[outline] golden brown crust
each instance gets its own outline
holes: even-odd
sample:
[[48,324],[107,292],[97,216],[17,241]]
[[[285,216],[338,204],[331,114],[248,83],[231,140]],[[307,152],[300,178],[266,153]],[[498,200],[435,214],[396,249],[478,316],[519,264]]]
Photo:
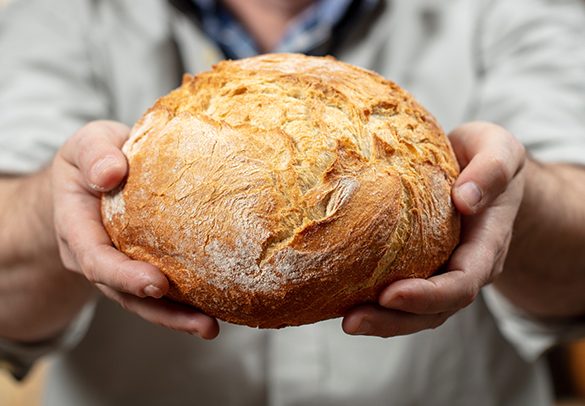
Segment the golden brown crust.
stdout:
[[133,129],[124,149],[130,164],[129,178],[121,191],[103,198],[102,218],[115,246],[131,257],[158,265],[171,281],[170,298],[196,306],[208,314],[230,322],[262,327],[279,327],[304,324],[339,316],[356,304],[375,300],[383,288],[395,280],[410,277],[428,277],[447,260],[458,240],[460,222],[450,199],[451,186],[459,171],[448,141],[433,117],[405,91],[376,74],[332,59],[280,54],[219,63],[213,70],[194,77],[186,76],[181,87],[158,100]]

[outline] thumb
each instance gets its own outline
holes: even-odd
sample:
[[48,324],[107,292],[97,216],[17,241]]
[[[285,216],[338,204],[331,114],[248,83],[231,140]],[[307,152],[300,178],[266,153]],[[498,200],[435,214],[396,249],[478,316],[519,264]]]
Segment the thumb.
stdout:
[[86,188],[93,191],[102,192],[109,191],[119,185],[126,175],[128,168],[126,158],[122,152],[121,147],[128,137],[130,129],[126,126],[120,123],[109,121],[95,121],[81,128],[64,146],[62,150],[62,156],[66,162],[78,168],[82,175]]
[[452,198],[457,209],[464,215],[471,215],[479,213],[505,191],[512,180],[523,167],[525,160],[525,154],[524,147],[507,130],[494,124],[478,122],[463,125],[449,134],[449,138],[459,162],[463,169],[453,187]]

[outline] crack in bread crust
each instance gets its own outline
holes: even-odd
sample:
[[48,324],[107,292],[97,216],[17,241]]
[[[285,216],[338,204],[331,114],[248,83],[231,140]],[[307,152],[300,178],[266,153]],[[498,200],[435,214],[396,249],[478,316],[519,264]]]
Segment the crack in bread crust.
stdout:
[[433,117],[402,89],[374,73],[331,59],[281,54],[218,63],[213,70],[194,77],[185,76],[182,86],[161,99],[136,123],[124,148],[131,168],[125,186],[116,193],[103,196],[102,209],[103,222],[116,247],[133,258],[153,263],[165,273],[171,282],[170,298],[190,304],[225,321],[259,327],[279,327],[304,324],[342,315],[353,305],[375,300],[386,284],[405,277],[428,277],[445,262],[458,241],[459,220],[450,198],[450,190],[459,170],[449,143]]

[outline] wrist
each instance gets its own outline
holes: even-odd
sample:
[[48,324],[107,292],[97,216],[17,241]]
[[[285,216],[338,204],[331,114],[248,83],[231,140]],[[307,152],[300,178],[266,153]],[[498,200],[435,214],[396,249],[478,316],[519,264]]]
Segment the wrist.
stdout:
[[572,317],[582,315],[585,309],[582,290],[585,285],[585,252],[582,248],[582,242],[585,238],[585,208],[582,203],[585,192],[585,171],[581,168],[565,164],[548,164],[531,161],[527,162],[525,192],[519,213],[514,226],[513,236],[503,272],[496,282],[496,286],[516,305],[534,315],[542,317]]
[[515,222],[514,227],[514,242],[522,241],[526,235],[546,229],[550,207],[548,203],[550,196],[558,186],[551,175],[546,164],[541,163],[529,158],[527,159],[523,170],[525,178],[523,196]]
[[93,288],[83,277],[67,270],[62,266],[54,230],[51,175],[52,169],[48,168],[31,175],[0,178],[0,258],[0,337],[23,342],[33,342],[52,337],[62,331],[75,316],[91,296]]
[[35,261],[40,258],[55,257],[57,247],[53,223],[53,211],[51,191],[51,180],[50,167],[33,174],[15,177],[5,177],[0,179],[0,222],[3,226],[0,232],[0,269],[6,266]]

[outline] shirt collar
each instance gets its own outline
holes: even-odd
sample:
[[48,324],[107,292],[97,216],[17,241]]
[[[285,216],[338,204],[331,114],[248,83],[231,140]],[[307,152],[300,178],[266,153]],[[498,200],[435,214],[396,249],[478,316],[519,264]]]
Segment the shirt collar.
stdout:
[[[327,42],[331,37],[335,27],[345,18],[352,5],[357,6],[358,14],[347,17],[357,21],[365,12],[374,8],[380,0],[315,0],[313,4],[297,16],[289,25],[281,41],[274,51],[279,52],[290,52],[307,53]],[[230,11],[219,2],[215,0],[191,0],[195,6],[201,22],[202,28],[209,37],[215,41],[227,58],[236,59],[257,55],[259,47],[249,33]]]

